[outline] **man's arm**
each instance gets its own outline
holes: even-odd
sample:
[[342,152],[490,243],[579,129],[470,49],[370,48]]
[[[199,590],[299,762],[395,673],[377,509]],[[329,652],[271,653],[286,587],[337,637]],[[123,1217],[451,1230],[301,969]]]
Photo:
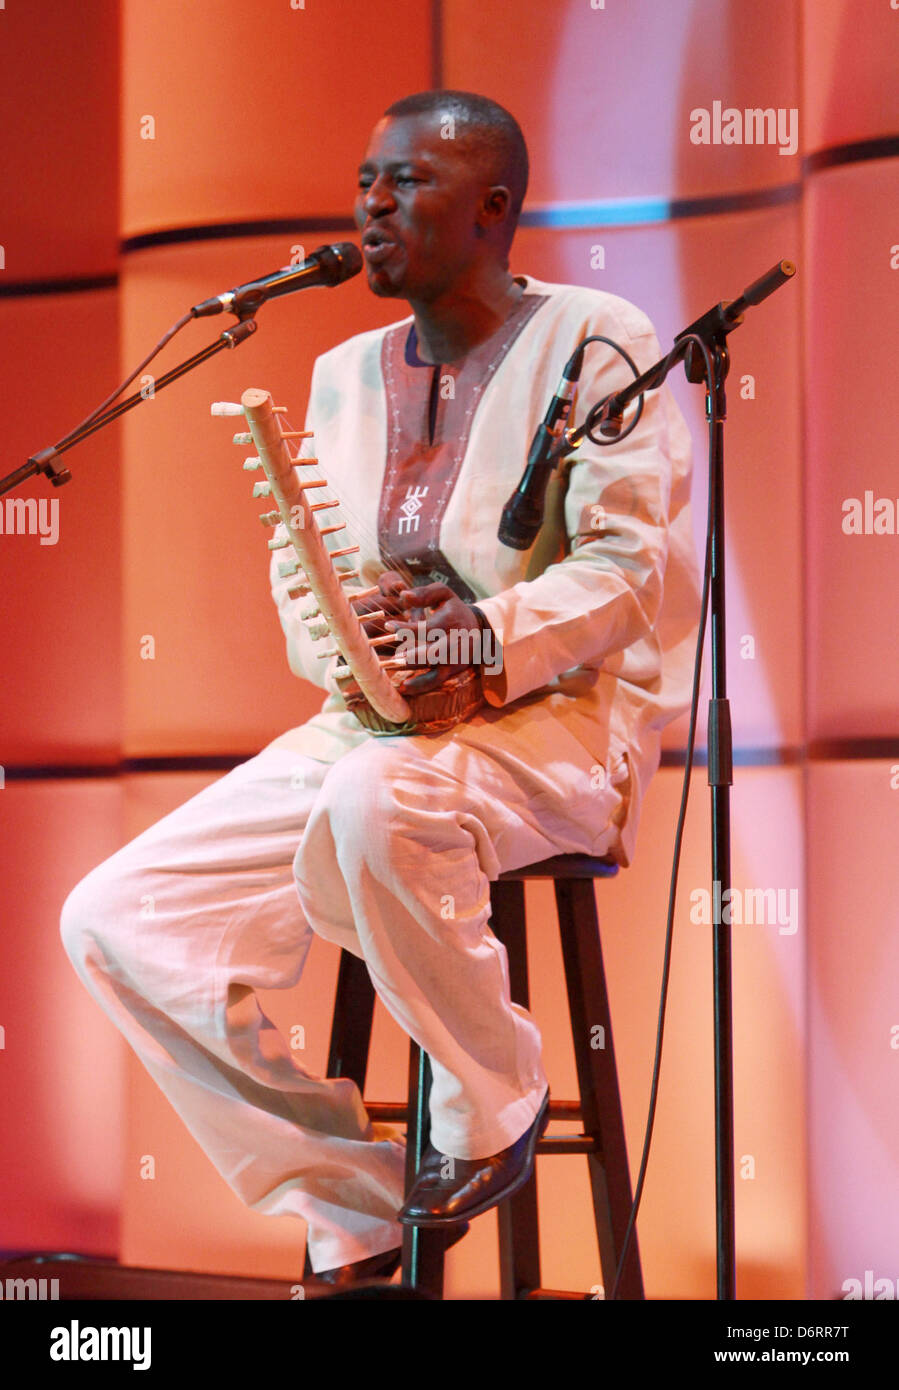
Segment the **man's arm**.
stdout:
[[[677,432],[680,445],[689,437],[671,393],[664,389],[646,394],[643,415],[632,435],[622,443],[603,448],[585,440],[570,471],[564,511],[570,552],[535,579],[522,581],[497,595],[477,600],[477,606],[491,627],[502,650],[502,672],[483,677],[488,702],[499,707],[547,684],[562,673],[582,665],[593,667],[652,633],[661,604],[667,555],[672,475],[672,434]],[[623,379],[617,374],[612,388],[608,382],[609,351],[602,344],[587,347],[603,365],[582,375],[578,417]],[[646,332],[623,342],[642,372],[660,356],[655,334],[646,318]]]

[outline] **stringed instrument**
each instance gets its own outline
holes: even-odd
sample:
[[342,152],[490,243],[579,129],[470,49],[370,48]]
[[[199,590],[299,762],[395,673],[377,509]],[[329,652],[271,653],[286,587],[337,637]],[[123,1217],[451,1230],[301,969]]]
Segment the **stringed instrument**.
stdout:
[[443,732],[468,717],[485,701],[479,670],[470,666],[451,676],[436,690],[403,694],[396,686],[411,673],[409,665],[392,651],[381,655],[381,648],[395,648],[398,640],[394,634],[368,636],[364,627],[388,616],[383,610],[357,612],[353,604],[383,596],[379,587],[349,587],[362,578],[358,568],[337,568],[334,561],[360,552],[347,533],[344,544],[330,550],[325,538],[347,529],[346,521],[320,527],[317,515],[340,505],[339,500],[311,501],[318,489],[329,487],[316,459],[291,448],[293,442],[313,438],[311,431],[292,429],[286,419],[286,407],[274,406],[270,392],[252,387],[243,393],[240,404],[219,401],[211,406],[213,416],[244,416],[250,430],[234,434],[234,444],[255,446],[257,453],[244,461],[246,471],[263,470],[266,480],[254,483],[253,497],[274,499],[278,510],[260,514],[263,525],[283,528],[286,534],[272,538],[268,547],[291,552],[277,563],[280,575],[295,581],[288,591],[290,598],[312,597],[300,615],[315,642],[331,637],[335,644],[319,653],[321,659],[336,658],[334,678],[348,708],[365,728],[377,735]]

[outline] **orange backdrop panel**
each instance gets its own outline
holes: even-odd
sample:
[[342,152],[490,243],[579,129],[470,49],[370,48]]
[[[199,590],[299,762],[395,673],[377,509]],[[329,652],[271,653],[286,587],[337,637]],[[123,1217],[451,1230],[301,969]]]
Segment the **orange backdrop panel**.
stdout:
[[386,105],[430,82],[430,6],[414,0],[341,0],[341,4],[259,5],[243,0],[153,0],[124,0],[121,117],[122,231],[125,236],[157,228],[252,218],[343,215],[369,130]]
[[809,942],[808,999],[809,1023],[809,1177],[810,1275],[809,1298],[843,1298],[847,1279],[887,1278],[894,1297],[899,1243],[899,1112],[895,1103],[899,1037],[896,983],[899,973],[899,872],[896,853],[896,832],[899,762],[871,761],[811,765],[808,776]]
[[[803,887],[803,792],[798,769],[736,768],[732,798],[732,884],[745,896],[748,890],[781,890],[787,911],[776,921],[733,924],[736,1217],[739,1291],[742,1298],[802,1298],[805,1278],[804,999],[806,920]],[[702,772],[694,777],[681,864],[661,1093],[640,1223],[648,1295],[665,1298],[714,1298],[715,1258],[712,968],[712,927],[701,921],[702,892],[709,893],[709,795]],[[632,1176],[636,1179],[646,1120],[660,986],[671,849],[683,774],[662,769],[650,787],[641,821],[640,840],[634,866],[597,890]]]
[[899,27],[896,5],[890,0],[885,3],[860,3],[856,0],[802,0],[802,25],[803,100],[806,151],[883,136],[895,135],[899,127],[899,84],[896,79],[899,60]]
[[750,6],[738,0],[636,0],[595,9],[587,0],[564,0],[523,9],[518,0],[445,0],[443,7],[444,85],[487,92],[517,115],[528,142],[532,166],[531,203],[606,198],[693,196],[750,189],[791,182],[798,177],[798,152],[783,157],[774,145],[693,144],[690,112],[699,107],[711,111],[716,100],[734,108],[798,108],[797,21],[795,7],[778,0],[758,0]]
[[[114,762],[119,754],[121,681],[119,618],[121,598],[120,493],[122,468],[120,427],[114,424],[61,456],[63,464],[71,468],[73,480],[56,489],[42,474],[0,500],[0,587],[0,642],[6,657],[0,665],[4,763]],[[107,395],[118,379],[118,310],[115,290],[0,300],[0,334],[10,347],[4,366],[4,472],[65,435]]]
[[94,0],[88,7],[73,5],[66,0],[43,0],[40,5],[9,3],[0,12],[0,131],[2,135],[4,201],[0,239],[5,251],[5,275],[12,280],[56,278],[78,274],[105,274],[115,269],[118,241],[118,151],[117,142],[119,7],[117,0]]
[[[823,171],[810,180],[807,195],[807,408],[808,626],[807,653],[810,738],[889,736],[899,734],[899,595],[896,582],[899,547],[899,489],[896,466],[896,382],[899,371],[899,344],[892,328],[899,260],[894,211],[899,201],[899,161],[872,161]],[[843,527],[854,500],[861,518],[861,534],[846,533]],[[874,506],[879,498],[886,502],[875,521]]]
[[61,906],[78,879],[122,844],[121,794],[118,784],[100,778],[9,783],[0,793],[0,880],[3,886],[3,929],[0,933],[0,1023],[2,1027],[0,1125],[5,1140],[0,1147],[0,1250],[71,1249],[110,1255],[116,1254],[121,1197],[122,1136],[126,1117],[124,1040],[81,984],[64,951],[58,929]]

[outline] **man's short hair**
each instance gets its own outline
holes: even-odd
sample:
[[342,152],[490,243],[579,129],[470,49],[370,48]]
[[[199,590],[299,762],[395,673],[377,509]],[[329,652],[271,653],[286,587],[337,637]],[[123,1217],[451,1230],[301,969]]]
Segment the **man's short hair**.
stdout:
[[413,94],[392,104],[383,114],[388,117],[435,115],[442,119],[450,116],[461,134],[469,138],[483,162],[485,176],[490,183],[506,185],[511,192],[510,219],[510,233],[514,231],[527,189],[529,173],[529,163],[526,143],[519,124],[509,111],[490,99],[470,92],[448,89],[436,89]]

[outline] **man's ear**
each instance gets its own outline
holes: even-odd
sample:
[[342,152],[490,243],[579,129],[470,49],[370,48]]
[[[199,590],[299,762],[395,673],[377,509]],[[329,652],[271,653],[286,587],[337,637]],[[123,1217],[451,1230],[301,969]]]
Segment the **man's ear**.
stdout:
[[499,226],[507,220],[511,206],[511,193],[509,188],[504,185],[490,186],[485,195],[482,205],[481,224],[485,230]]

